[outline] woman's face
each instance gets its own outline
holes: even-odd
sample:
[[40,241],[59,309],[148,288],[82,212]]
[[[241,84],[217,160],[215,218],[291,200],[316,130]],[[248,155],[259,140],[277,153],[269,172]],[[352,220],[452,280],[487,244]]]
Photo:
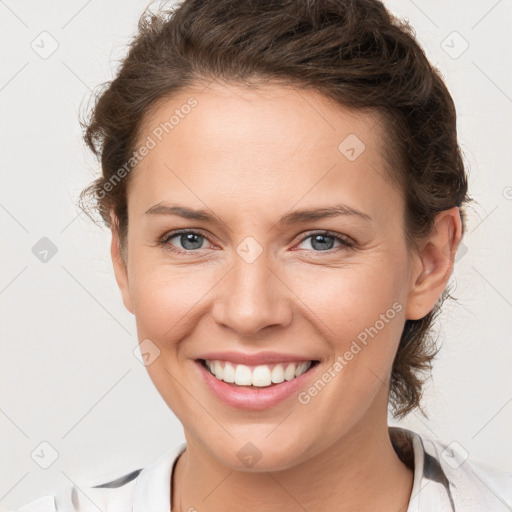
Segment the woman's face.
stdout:
[[[419,262],[407,250],[404,235],[404,199],[387,175],[381,126],[375,117],[335,106],[318,93],[268,85],[257,91],[234,85],[216,85],[175,96],[159,107],[146,121],[139,148],[146,144],[145,156],[134,170],[128,193],[128,244],[126,269],[120,262],[113,242],[114,266],[126,307],[135,315],[139,340],[144,343],[149,375],[163,398],[183,424],[188,441],[231,468],[248,469],[259,458],[254,470],[285,469],[337,445],[340,440],[364,436],[379,424],[385,425],[389,377],[405,319],[411,316],[412,292]],[[197,361],[213,354],[223,365],[230,360],[234,371],[244,355],[274,354],[273,362],[258,371],[263,386],[244,387],[221,382]],[[319,361],[298,379],[264,386],[268,374],[280,380],[276,362],[310,361]],[[164,209],[178,206],[191,211],[204,211],[209,218],[189,218]],[[317,218],[293,212],[319,210]],[[336,208],[338,214],[319,215]]]

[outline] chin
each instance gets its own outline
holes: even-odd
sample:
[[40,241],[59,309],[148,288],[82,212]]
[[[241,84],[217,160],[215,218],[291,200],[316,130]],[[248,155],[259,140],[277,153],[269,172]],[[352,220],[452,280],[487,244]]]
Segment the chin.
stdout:
[[268,435],[268,430],[264,435],[254,436],[247,435],[234,437],[221,443],[217,440],[204,440],[211,454],[220,462],[233,470],[252,472],[271,472],[285,470],[295,466],[307,458],[304,441],[298,437],[294,442],[289,442],[285,445],[278,439],[272,440],[264,437]]

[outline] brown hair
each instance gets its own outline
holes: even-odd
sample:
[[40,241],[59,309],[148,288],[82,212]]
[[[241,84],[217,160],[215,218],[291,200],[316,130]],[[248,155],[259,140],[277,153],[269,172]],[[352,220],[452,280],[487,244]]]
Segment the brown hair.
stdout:
[[[378,0],[187,0],[154,14],[148,7],[139,20],[137,32],[115,78],[97,93],[95,105],[83,126],[85,142],[101,161],[102,175],[81,192],[79,204],[87,212],[87,199],[92,199],[105,224],[119,233],[121,245],[125,249],[128,220],[126,196],[141,128],[147,115],[163,100],[190,87],[216,80],[246,84],[269,81],[316,90],[344,106],[376,112],[386,122],[388,159],[393,162],[391,178],[401,185],[406,203],[405,235],[410,247],[431,231],[436,214],[457,205],[460,209],[464,233],[464,203],[468,202],[466,176],[456,132],[456,114],[453,101],[439,73],[429,62],[416,40],[414,31],[407,23],[394,18]],[[420,405],[424,375],[437,351],[431,327],[442,303],[449,294],[446,289],[433,310],[420,320],[406,320],[391,374],[389,397],[395,417],[402,417]],[[112,210],[118,223],[112,226],[109,218]]]

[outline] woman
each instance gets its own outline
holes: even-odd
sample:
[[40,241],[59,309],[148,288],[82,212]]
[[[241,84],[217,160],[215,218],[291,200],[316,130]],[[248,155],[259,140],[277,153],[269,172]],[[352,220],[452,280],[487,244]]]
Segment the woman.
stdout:
[[386,424],[388,405],[398,419],[419,407],[424,379],[436,350],[429,336],[431,324],[442,302],[464,230],[464,206],[469,201],[466,176],[457,140],[455,110],[451,96],[405,24],[394,19],[378,1],[279,1],[187,0],[169,13],[143,15],[136,38],[116,77],[101,94],[85,127],[85,141],[101,161],[103,174],[81,196],[92,198],[112,234],[111,254],[116,278],[126,308],[135,315],[138,337],[147,370],[161,396],[183,424],[186,441],[147,467],[86,489],[70,487],[38,501],[38,510],[197,511],[471,511],[511,509],[510,476],[476,466],[459,449]]

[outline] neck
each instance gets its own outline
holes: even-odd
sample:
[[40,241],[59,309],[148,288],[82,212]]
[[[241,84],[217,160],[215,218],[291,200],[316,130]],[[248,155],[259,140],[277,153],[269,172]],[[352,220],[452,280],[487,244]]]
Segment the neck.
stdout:
[[234,470],[220,463],[202,448],[200,444],[187,439],[187,448],[177,461],[172,484],[172,512],[183,512],[197,510],[204,512],[227,512],[243,510],[247,512],[275,512],[285,510],[336,510],[340,512],[389,511],[406,512],[412,488],[413,472],[400,461],[390,440],[386,421],[379,425],[365,420],[365,425],[357,424],[327,449],[289,469],[272,472],[251,472]]

